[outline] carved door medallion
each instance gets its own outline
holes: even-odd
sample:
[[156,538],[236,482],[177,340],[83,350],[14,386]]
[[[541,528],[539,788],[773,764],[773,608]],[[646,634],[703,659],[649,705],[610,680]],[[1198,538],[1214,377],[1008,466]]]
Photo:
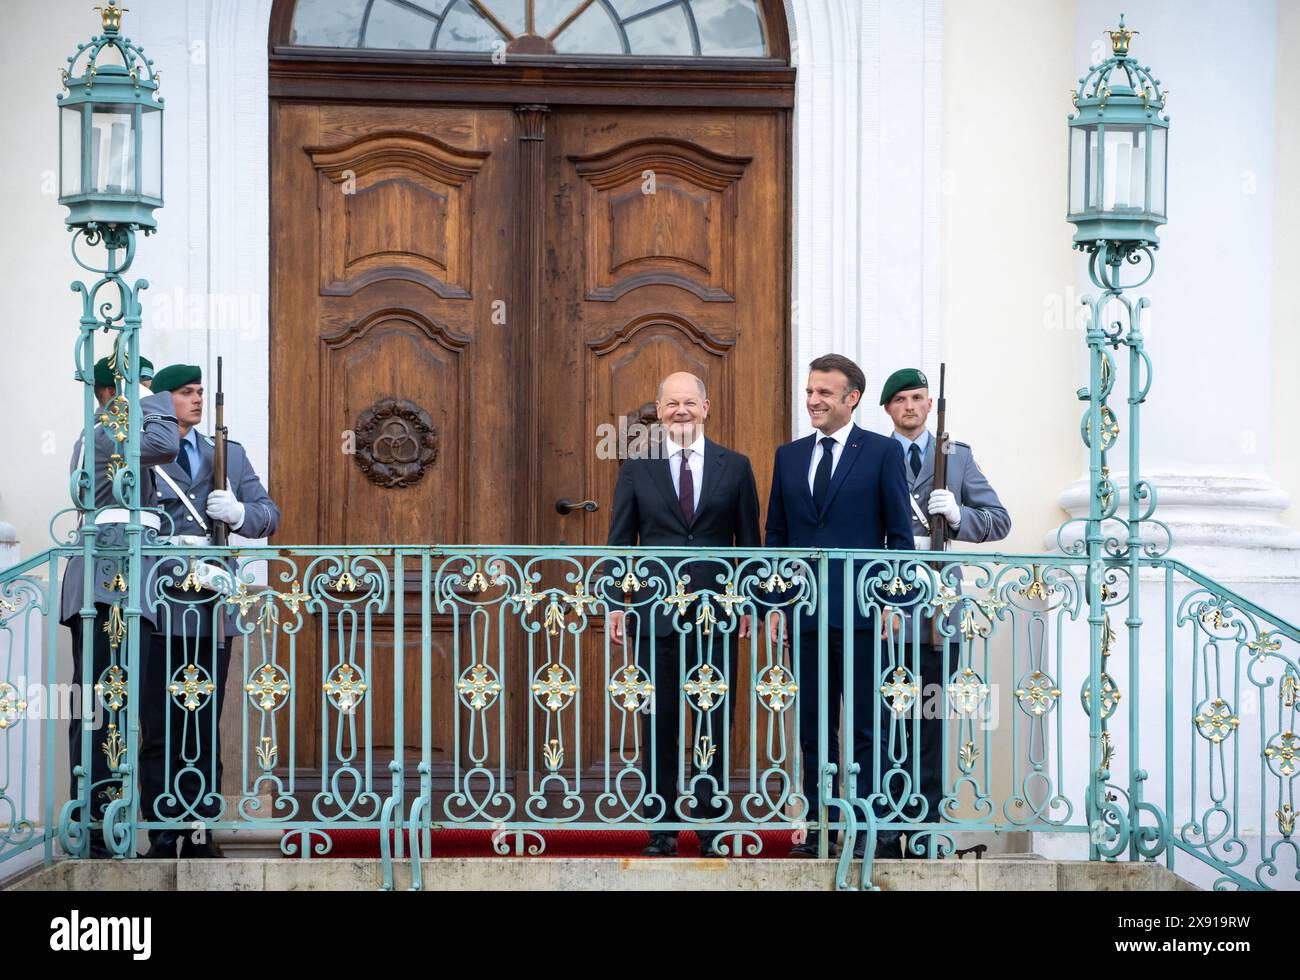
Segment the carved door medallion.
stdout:
[[362,471],[372,483],[385,488],[407,487],[419,482],[426,469],[436,461],[438,450],[437,433],[427,412],[408,400],[390,397],[380,400],[363,412],[356,424],[355,460]]

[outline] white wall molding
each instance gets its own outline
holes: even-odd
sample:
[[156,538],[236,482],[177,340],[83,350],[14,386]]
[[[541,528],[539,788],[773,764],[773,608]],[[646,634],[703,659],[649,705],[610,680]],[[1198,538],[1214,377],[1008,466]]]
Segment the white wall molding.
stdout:
[[901,365],[937,369],[941,346],[939,305],[942,0],[785,0],[797,73],[794,166],[792,430],[796,435],[811,431],[802,406],[808,361],[832,350],[857,360],[867,375],[868,389],[857,423],[883,432],[887,418],[873,408],[883,379]]
[[243,443],[264,482],[270,479],[269,440],[269,120],[267,42],[272,0],[210,0],[206,82],[207,144],[207,292],[211,314],[203,363],[210,388],[215,380],[217,356],[223,356],[230,436]]

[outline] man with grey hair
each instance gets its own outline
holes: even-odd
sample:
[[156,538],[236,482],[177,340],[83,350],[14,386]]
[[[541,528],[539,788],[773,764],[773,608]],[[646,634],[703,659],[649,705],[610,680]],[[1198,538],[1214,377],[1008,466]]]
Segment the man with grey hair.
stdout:
[[[732,808],[724,796],[726,753],[700,750],[733,743],[710,728],[716,718],[729,726],[734,712],[737,643],[730,643],[727,664],[717,663],[723,643],[695,642],[695,603],[673,612],[654,596],[673,594],[681,582],[691,594],[719,591],[718,576],[726,569],[717,561],[689,561],[673,558],[647,562],[646,586],[634,591],[625,610],[612,609],[605,620],[611,643],[632,646],[632,658],[650,677],[656,693],[649,702],[648,737],[643,739],[642,766],[646,781],[643,802],[647,818],[656,823],[724,819]],[[665,378],[658,388],[657,415],[664,432],[661,451],[650,457],[625,460],[617,483],[608,541],[610,546],[650,546],[707,548],[760,546],[759,507],[754,475],[747,457],[705,438],[703,429],[711,407],[702,379],[680,371]],[[707,671],[728,685],[719,696],[727,702],[725,712],[700,710],[688,701],[692,716],[685,728],[696,767],[689,778],[677,738],[683,698],[679,642],[690,654],[684,671]],[[677,853],[677,831],[653,831],[645,856],[671,856]],[[749,616],[732,623],[717,604],[718,629],[736,628],[740,637],[749,635]],[[700,827],[701,853],[711,853],[717,832]],[[694,811],[688,816],[685,803],[694,797]],[[689,624],[691,633],[681,634],[682,625]]]

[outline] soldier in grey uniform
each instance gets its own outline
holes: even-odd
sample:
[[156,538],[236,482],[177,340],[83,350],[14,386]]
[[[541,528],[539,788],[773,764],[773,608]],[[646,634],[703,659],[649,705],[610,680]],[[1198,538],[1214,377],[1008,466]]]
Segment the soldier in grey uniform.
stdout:
[[[94,570],[92,596],[84,596],[84,558],[76,555],[69,559],[62,582],[60,620],[70,631],[72,641],[74,690],[101,682],[121,641],[113,628],[112,606],[126,597],[118,582],[119,560],[112,558],[101,559]],[[178,450],[178,428],[170,396],[156,395],[141,391],[140,480],[142,506],[151,506],[154,495],[152,467],[174,461]],[[95,426],[93,486],[97,545],[107,548],[126,547],[129,511],[117,504],[108,471],[111,456],[121,446],[102,422]],[[89,821],[101,821],[109,798],[111,772],[106,753],[106,725],[103,719],[91,735],[90,779],[91,783]],[[103,409],[116,395],[115,377],[106,357],[94,365],[95,397]],[[94,614],[89,677],[83,677],[83,643],[82,608],[86,602]],[[157,612],[144,600],[139,625],[140,651],[149,652]],[[73,717],[69,726],[70,770],[81,764],[81,719]],[[77,436],[69,468],[73,474],[85,466],[82,435]],[[90,857],[106,857],[110,854],[101,837],[93,838],[90,845]],[[161,525],[157,513],[141,512],[141,523],[157,531]],[[140,583],[147,582],[155,559],[143,558]],[[70,797],[77,797],[77,777],[70,777]],[[125,675],[124,649],[118,649],[118,665]]]
[[[911,501],[914,539],[918,550],[929,550],[931,529],[937,516],[949,523],[950,539],[972,542],[999,541],[1008,535],[1011,525],[1009,514],[975,461],[969,444],[953,441],[947,447],[946,487],[934,488],[936,438],[925,426],[933,404],[924,372],[907,367],[890,374],[882,389],[880,402],[894,424],[893,436],[903,447]],[[925,821],[942,819],[938,808],[943,796],[943,717],[922,718],[920,725],[920,756],[921,794],[928,803]],[[909,629],[924,628],[920,649],[921,691],[931,684],[945,685],[942,650],[930,642],[929,619],[904,616],[904,642]],[[917,701],[921,707],[946,701],[923,697]],[[905,849],[905,857],[920,857],[909,848]]]
[[[226,573],[202,579],[219,588],[182,589],[191,562],[185,557],[176,563],[165,559],[158,573],[175,583],[163,589],[169,600],[160,614],[146,681],[151,695],[142,699],[141,777],[145,819],[175,818],[191,810],[200,817],[215,818],[219,815],[222,766],[219,735],[213,737],[212,707],[214,703],[219,727],[233,639],[239,635],[235,607],[223,606],[224,642],[214,650],[214,610],[226,597],[220,589],[230,570],[207,562],[204,568]],[[174,462],[156,467],[155,502],[170,516],[175,544],[197,546],[207,543],[213,520],[225,521],[231,531],[249,539],[271,536],[277,529],[280,515],[239,443],[227,440],[227,487],[213,487],[214,439],[199,433],[204,397],[201,368],[194,365],[173,365],[156,372],[153,388],[171,399],[180,430],[180,451]],[[149,857],[177,857],[177,839],[181,839],[180,857],[216,857],[221,853],[209,839],[199,841],[173,830],[152,830]],[[185,681],[179,674],[192,664],[216,686],[210,697],[200,694],[200,707],[189,711],[166,693],[168,685]],[[171,716],[170,740],[165,727],[169,703]]]

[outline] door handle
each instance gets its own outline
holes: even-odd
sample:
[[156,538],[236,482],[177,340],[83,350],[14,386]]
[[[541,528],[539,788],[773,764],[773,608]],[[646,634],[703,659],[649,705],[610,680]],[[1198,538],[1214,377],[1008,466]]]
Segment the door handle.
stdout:
[[596,512],[599,508],[598,502],[594,500],[586,500],[575,503],[567,498],[561,498],[555,502],[555,508],[558,513],[562,515],[567,515],[576,510],[580,510],[590,512]]

